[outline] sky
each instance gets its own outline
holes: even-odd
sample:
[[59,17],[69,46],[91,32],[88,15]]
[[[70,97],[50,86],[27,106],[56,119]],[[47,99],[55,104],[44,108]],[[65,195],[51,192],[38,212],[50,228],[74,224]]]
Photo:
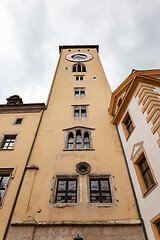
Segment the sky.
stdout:
[[52,81],[59,56],[59,45],[99,45],[100,49],[99,54],[109,83],[113,92],[126,78],[133,69],[160,69],[160,0],[75,0],[9,0],[0,0],[0,81],[1,85],[0,90],[0,104],[6,104],[6,98],[12,95],[20,95],[25,103],[35,103],[42,102],[46,103],[50,87]]

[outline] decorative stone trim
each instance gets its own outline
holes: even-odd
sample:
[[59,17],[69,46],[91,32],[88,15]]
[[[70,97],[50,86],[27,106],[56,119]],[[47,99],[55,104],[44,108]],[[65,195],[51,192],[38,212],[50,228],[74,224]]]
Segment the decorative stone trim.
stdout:
[[[142,108],[141,109],[142,113],[146,112],[147,114],[146,120],[148,124],[151,121],[153,125],[151,129],[152,133],[154,134],[157,132],[159,136],[160,137],[160,95],[159,93],[155,91],[155,87],[152,86],[147,84],[140,83],[136,93],[135,96],[136,98],[137,96],[139,97],[138,102],[137,100],[138,105],[142,104]],[[159,147],[160,147],[160,138],[159,138],[157,142]]]

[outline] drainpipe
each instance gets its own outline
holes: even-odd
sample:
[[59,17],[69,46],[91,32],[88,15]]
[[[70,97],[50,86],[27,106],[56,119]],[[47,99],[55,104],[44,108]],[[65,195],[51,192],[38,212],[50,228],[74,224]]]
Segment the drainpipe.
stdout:
[[48,107],[48,106],[50,99],[53,88],[53,87],[55,80],[55,79],[57,72],[60,60],[62,54],[60,54],[60,55],[57,66],[55,72],[53,80],[51,86],[46,106],[42,111],[39,122],[37,128],[33,141],[32,146],[31,144],[31,149],[30,149],[28,157],[25,165],[21,179],[16,195],[12,208],[8,221],[5,232],[3,238],[3,240],[5,240],[8,232],[11,221],[13,214],[16,204],[20,191],[24,177],[29,160],[33,149],[40,126],[44,112]]
[[128,174],[130,180],[131,186],[133,193],[137,209],[138,213],[141,223],[145,239],[146,240],[148,240],[148,238],[146,230],[144,223],[144,221],[141,214],[137,199],[133,183],[130,173],[128,164],[125,152],[123,146],[119,132],[117,125],[116,124],[116,128],[120,142],[122,150],[124,156],[125,162],[127,168]]

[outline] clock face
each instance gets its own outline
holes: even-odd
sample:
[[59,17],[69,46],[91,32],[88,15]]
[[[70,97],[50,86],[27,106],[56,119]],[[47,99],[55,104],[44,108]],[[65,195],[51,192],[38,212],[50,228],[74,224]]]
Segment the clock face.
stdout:
[[84,61],[88,61],[92,59],[94,57],[90,54],[84,53],[77,52],[79,53],[76,53],[68,54],[66,57],[67,60],[75,62],[76,60],[76,62],[79,61],[77,62]]

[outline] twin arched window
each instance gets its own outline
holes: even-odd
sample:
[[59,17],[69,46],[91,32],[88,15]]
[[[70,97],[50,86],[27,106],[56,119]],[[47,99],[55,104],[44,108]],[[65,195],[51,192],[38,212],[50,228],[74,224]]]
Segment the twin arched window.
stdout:
[[86,66],[83,64],[74,64],[72,67],[72,72],[86,72]]
[[68,137],[67,148],[68,150],[77,149],[90,149],[91,146],[90,141],[90,137],[88,131],[85,131],[84,133],[80,130],[76,130],[78,131],[70,132],[69,131]]

